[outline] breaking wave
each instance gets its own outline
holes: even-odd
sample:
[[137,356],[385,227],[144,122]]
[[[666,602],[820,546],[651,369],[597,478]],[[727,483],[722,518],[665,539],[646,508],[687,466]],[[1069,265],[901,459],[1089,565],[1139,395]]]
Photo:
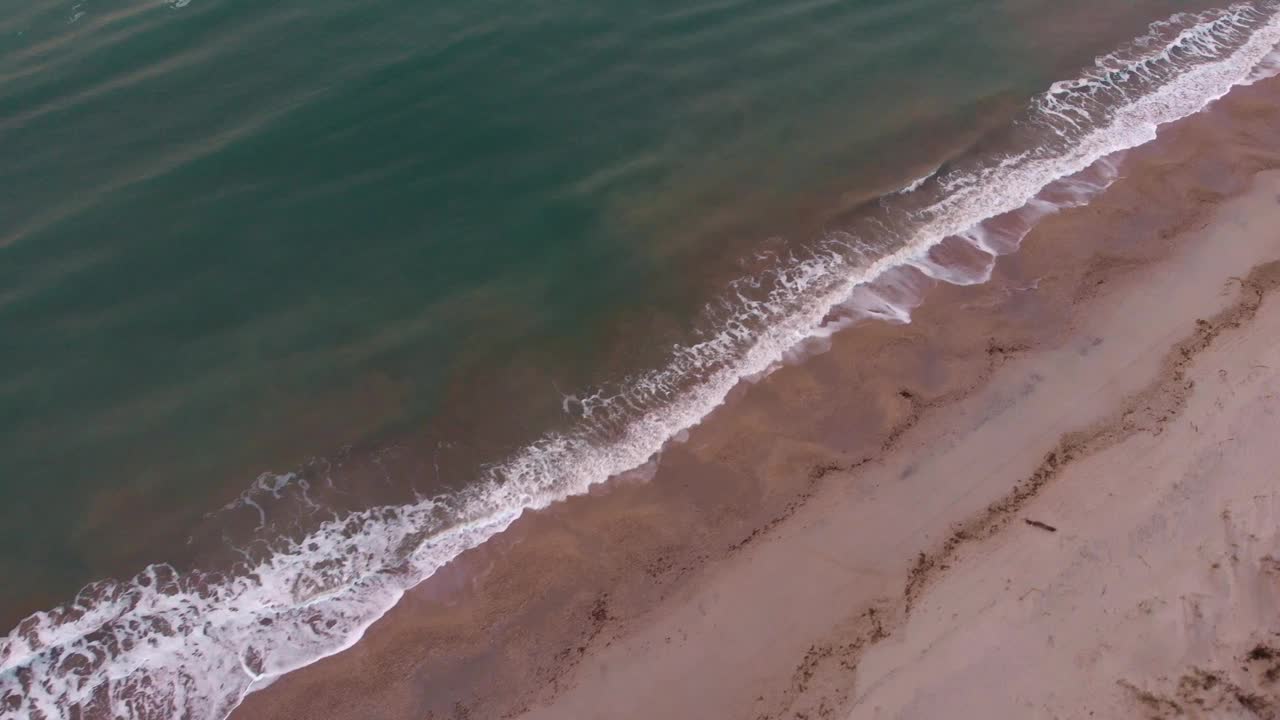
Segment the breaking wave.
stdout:
[[[917,278],[964,284],[986,281],[996,256],[1013,251],[1039,217],[1086,201],[1115,179],[1114,154],[1154,139],[1158,126],[1193,114],[1234,87],[1280,69],[1272,52],[1280,38],[1277,6],[1272,2],[1194,14],[1180,14],[1152,25],[1147,35],[1102,58],[1077,78],[1056,83],[1033,101],[1014,127],[1012,148],[941,168],[881,202],[876,212],[804,250],[772,257],[772,269],[737,280],[704,318],[706,330],[697,342],[673,347],[664,366],[587,395],[565,397],[564,409],[574,418],[570,431],[548,434],[484,473],[461,492],[334,516],[298,538],[280,538],[250,552],[238,566],[224,573],[180,573],[167,566],[151,566],[130,580],[95,582],[63,606],[30,616],[0,641],[0,718],[46,720],[65,717],[216,720],[229,714],[247,693],[350,646],[408,590],[466,550],[502,531],[526,510],[544,507],[650,460],[672,437],[702,420],[743,379],[767,372],[807,343],[867,317],[906,323],[920,294]],[[263,476],[253,492],[279,494],[291,477]],[[268,520],[250,492],[241,499]]]

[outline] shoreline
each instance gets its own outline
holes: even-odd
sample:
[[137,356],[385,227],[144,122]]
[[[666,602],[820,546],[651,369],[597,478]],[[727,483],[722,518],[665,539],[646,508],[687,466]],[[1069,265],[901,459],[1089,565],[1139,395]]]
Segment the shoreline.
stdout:
[[[1265,80],[1174,126],[1125,161],[1120,182],[1092,204],[1051,217],[1034,230],[1022,252],[999,258],[994,281],[981,287],[936,287],[910,326],[860,326],[834,337],[831,350],[747,387],[662,456],[657,467],[518,520],[507,532],[463,556],[407,595],[355,648],[292,674],[248,698],[232,717],[304,717],[323,706],[331,717],[472,717],[543,716],[626,717],[662,687],[670,717],[707,716],[698,701],[758,718],[833,707],[854,673],[840,670],[868,645],[907,613],[886,600],[898,579],[916,600],[932,592],[919,578],[954,562],[946,534],[954,524],[970,522],[1021,477],[1034,477],[1060,436],[1108,416],[1115,399],[1142,390],[1175,340],[1196,332],[1194,318],[1215,302],[1209,278],[1194,276],[1202,295],[1147,345],[1112,328],[1124,341],[1095,344],[1083,331],[1112,300],[1153,292],[1138,271],[1207,244],[1195,228],[1210,214],[1220,218],[1257,171],[1280,164],[1264,130],[1276,84]],[[963,432],[988,434],[999,417],[1012,433],[1028,423],[1027,396],[1044,396],[1048,366],[1061,373],[1064,358],[1091,356],[1122,365],[1124,379],[1098,386],[1108,397],[1055,419],[1021,451],[974,443]],[[926,481],[951,472],[925,473],[921,458],[943,446],[976,468],[1003,452],[1005,476],[987,474],[980,487],[934,512],[909,540],[887,523],[939,501]],[[800,576],[818,586],[802,598],[821,610],[775,621],[778,626],[759,634],[762,609],[797,612],[797,598],[776,596]],[[1232,112],[1247,118],[1247,141],[1235,140],[1229,158],[1209,159],[1219,127]],[[710,619],[768,643],[768,660],[746,639],[689,636]],[[1119,248],[1094,238],[1083,247],[1062,246],[1061,241],[1101,223],[1117,236],[1133,235]],[[680,662],[719,655],[742,659],[746,672]],[[1178,206],[1159,185],[1171,167],[1183,169]],[[849,570],[848,543],[872,543],[878,550]],[[1098,377],[1083,368],[1057,391],[1062,401],[1072,400],[1082,379]],[[864,521],[851,536],[830,528],[842,512]],[[1158,303],[1138,307],[1147,318],[1170,313]],[[871,509],[891,494],[899,513]],[[830,537],[800,541],[814,527],[827,528]],[[977,320],[953,317],[975,307],[988,316]],[[769,702],[741,698],[757,688]],[[677,687],[696,671],[697,687]],[[1044,282],[1064,262],[1076,263]],[[1178,264],[1180,282],[1193,271]]]
[[[782,270],[783,297],[759,317],[762,333],[744,319],[708,344],[684,348],[697,393],[673,393],[666,370],[640,379],[642,419],[594,445],[588,429],[527,447],[456,504],[428,499],[335,517],[240,575],[180,576],[164,566],[151,566],[125,587],[108,582],[85,589],[76,604],[23,620],[2,651],[50,673],[31,690],[31,668],[20,668],[5,699],[11,708],[112,706],[171,702],[153,683],[168,676],[199,686],[182,703],[240,717],[507,717],[541,713],[615,717],[663,688],[703,675],[708,652],[753,658],[746,676],[727,674],[706,687],[670,693],[668,714],[784,714],[835,693],[812,688],[831,662],[852,666],[892,625],[904,623],[936,573],[952,564],[959,542],[938,540],[943,528],[968,523],[964,541],[990,527],[973,518],[1007,476],[991,472],[943,492],[920,484],[932,478],[956,483],[947,462],[923,467],[936,454],[977,466],[1005,452],[1007,464],[1035,459],[989,440],[982,458],[958,443],[995,422],[1030,413],[1044,434],[1068,421],[1026,410],[1051,382],[1042,370],[1011,380],[1011,368],[1038,363],[1060,369],[1057,354],[1110,357],[1079,329],[1125,293],[1152,290],[1133,278],[1176,257],[1191,224],[1246,187],[1253,172],[1279,164],[1271,148],[1273,108],[1215,126],[1193,110],[1264,55],[1280,21],[1270,19],[1226,58],[1197,66],[1084,129],[1054,107],[1058,85],[1031,106],[1080,130],[1044,124],[1061,142],[1004,159],[986,188],[981,169],[926,177],[943,198],[910,215],[913,242],[863,268],[877,278],[850,294],[849,258],[811,258]],[[89,672],[146,659],[160,667],[96,688],[60,656],[79,644],[107,653]],[[1087,203],[1112,183],[1120,153],[1166,119],[1182,117],[1156,144],[1182,164],[1149,149],[1133,151],[1103,203]],[[848,569],[845,546],[897,538],[897,545],[860,563],[873,570],[833,580],[820,571]],[[139,641],[155,643],[132,618],[180,618],[180,631],[165,630],[158,662]],[[724,620],[737,627],[776,624],[769,632],[738,638],[690,634],[688,628]],[[1190,31],[1194,46],[1240,30],[1236,10]],[[910,538],[897,536],[902,521],[950,492],[955,506],[935,509]],[[856,535],[813,535],[841,513],[858,519]],[[1232,139],[1233,164],[1199,156],[1215,140]],[[883,586],[901,570],[907,577],[901,608]],[[799,656],[800,686],[785,687],[789,659]],[[699,355],[705,349],[742,354],[726,365]],[[863,519],[891,483],[894,502]],[[769,690],[748,708],[740,694],[757,686]],[[852,679],[831,670],[830,687],[850,688]],[[733,603],[707,612],[736,581]],[[1157,347],[1157,340],[1127,337],[1125,347]],[[612,476],[659,446],[653,461]],[[267,522],[250,489],[240,499]],[[1047,480],[1059,470],[1055,462],[1032,473]],[[689,615],[689,597],[714,594]],[[1126,92],[1107,75],[1094,87]],[[275,481],[259,479],[262,490],[280,498]],[[1099,405],[1072,422],[1097,421]],[[848,601],[863,608],[858,617],[844,615]],[[1047,483],[1033,480],[1021,504]],[[774,619],[804,607],[802,619]],[[824,637],[852,637],[842,649]],[[1030,230],[1036,247],[1018,250]],[[753,340],[736,347],[734,329]],[[299,480],[302,501],[315,506]]]

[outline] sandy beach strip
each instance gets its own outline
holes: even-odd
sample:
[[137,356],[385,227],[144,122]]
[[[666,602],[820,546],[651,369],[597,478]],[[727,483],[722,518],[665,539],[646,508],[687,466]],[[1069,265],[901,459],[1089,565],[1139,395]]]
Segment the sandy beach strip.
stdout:
[[[1129,393],[1105,417],[1061,437],[1058,446],[1007,496],[971,521],[918,564],[920,583],[909,582],[911,614],[859,657],[851,718],[1011,717],[1155,717],[1274,718],[1280,709],[1280,395],[1280,260],[1225,279],[1220,287],[1227,306],[1203,319],[1162,358],[1160,370],[1140,391]],[[1278,251],[1280,174],[1268,173],[1250,196],[1224,207],[1200,250],[1228,242],[1236,268],[1258,252]],[[1179,261],[1222,272],[1229,268],[1199,251]]]
[[1276,535],[1280,413],[1280,178],[1280,84],[1273,80],[1239,90],[1121,160],[1121,178],[1096,201],[1043,220],[1018,253],[1001,257],[989,284],[935,287],[908,325],[867,324],[835,336],[830,349],[745,388],[650,467],[520,522],[418,587],[353,649],[306,668],[247,698],[233,718],[523,718],[1274,717],[1280,706],[1280,541]]
[[[1133,702],[1161,692],[1191,708],[1181,676],[1218,672],[1227,707],[1242,693],[1271,707],[1280,684],[1253,681],[1279,663],[1242,669],[1254,648],[1280,646],[1280,537],[1276,439],[1280,432],[1280,309],[1280,263],[1250,264],[1280,252],[1280,174],[1267,174],[1249,196],[1227,205],[1206,229],[1217,241],[1193,244],[1176,269],[1144,283],[1145,292],[1112,296],[1113,310],[1081,326],[1081,343],[1007,362],[1000,375],[1020,379],[1016,400],[996,390],[998,383],[924,422],[899,452],[861,477],[866,493],[809,509],[649,626],[599,654],[580,686],[525,717],[832,717],[846,705],[854,717],[1087,717],[1133,717]],[[817,637],[782,687],[722,714],[736,693],[707,692],[705,680],[749,677],[749,687],[766,687],[769,677],[750,678],[761,656],[799,636]]]

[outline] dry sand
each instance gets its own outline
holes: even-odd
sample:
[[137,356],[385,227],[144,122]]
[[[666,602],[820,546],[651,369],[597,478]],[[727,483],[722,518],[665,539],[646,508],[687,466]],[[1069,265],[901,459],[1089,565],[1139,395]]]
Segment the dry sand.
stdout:
[[[707,582],[581,667],[575,687],[527,718],[832,717],[845,705],[855,717],[977,718],[1132,717],[1143,692],[1164,693],[1190,712],[1194,702],[1178,684],[1198,671],[1222,674],[1208,700],[1239,709],[1238,693],[1271,704],[1280,687],[1258,678],[1277,663],[1249,663],[1245,656],[1258,645],[1280,644],[1280,475],[1280,299],[1260,300],[1280,283],[1280,264],[1254,265],[1280,256],[1280,174],[1267,174],[1249,196],[1223,207],[1197,241],[1143,282],[1142,291],[1108,296],[1111,307],[1078,326],[1073,343],[1007,361],[987,388],[919,423],[894,453],[859,474],[859,493],[836,493],[806,507],[765,541],[725,563]],[[777,666],[759,659],[766,654],[803,658],[776,688]],[[745,699],[740,689],[771,687],[772,692]],[[796,646],[800,638],[823,638],[807,649]]]
[[[1012,509],[1013,523],[993,534],[979,522],[974,539],[938,560],[951,565],[918,590],[910,618],[860,658],[851,718],[1276,717],[1280,710],[1280,462],[1280,297],[1262,294],[1280,284],[1280,263],[1271,263],[1240,282],[1224,279],[1219,292],[1231,305],[1206,320],[1165,356],[1159,374],[1141,391],[1116,404],[1106,417],[1062,441],[1056,461],[1046,459],[1037,471],[1056,475],[1041,493]],[[1241,277],[1252,253],[1280,251],[1280,176],[1268,175],[1252,197],[1223,209],[1225,217],[1207,229],[1217,241],[1196,246],[1204,251],[1228,243],[1236,257],[1223,265],[1217,253],[1197,252],[1178,260],[1206,278],[1225,273]],[[1178,297],[1170,309],[1175,317],[1186,288],[1155,288],[1149,299]],[[1130,319],[1097,330],[1142,332]],[[1132,369],[1116,367],[1117,377],[1146,371],[1144,357]],[[1017,520],[1042,521],[1055,532],[1024,524]],[[1115,399],[1106,385],[1093,391]]]
[[1280,298],[1280,172],[1260,172],[1280,165],[1280,80],[1237,91],[1209,111],[1164,130],[1159,140],[1124,159],[1123,178],[1094,203],[1044,221],[983,287],[936,287],[909,326],[865,325],[837,336],[830,351],[776,373],[741,392],[647,470],[522,521],[419,587],[351,650],[300,671],[247,699],[234,718],[452,718],[606,719],[1274,717],[1280,703]]

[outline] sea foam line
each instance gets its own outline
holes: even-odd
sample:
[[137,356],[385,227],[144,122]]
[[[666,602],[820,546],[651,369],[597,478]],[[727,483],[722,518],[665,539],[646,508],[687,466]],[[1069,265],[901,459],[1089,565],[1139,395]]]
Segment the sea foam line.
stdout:
[[1242,82],[1248,82],[1280,39],[1275,3],[1180,16],[1153,25],[1150,36],[1102,59],[1080,79],[1055,85],[1034,101],[1029,118],[1046,136],[1046,145],[996,159],[974,170],[927,177],[915,191],[939,191],[938,200],[910,214],[908,226],[879,242],[835,232],[813,254],[786,262],[766,278],[745,278],[734,284],[718,313],[720,331],[702,342],[673,348],[668,366],[627,380],[619,391],[576,401],[583,420],[572,433],[549,434],[503,463],[489,468],[483,481],[459,493],[400,506],[374,508],[324,522],[300,540],[280,539],[265,559],[250,559],[233,575],[180,574],[164,566],[151,566],[130,581],[94,583],[69,604],[29,617],[0,642],[0,719],[61,718],[78,708],[86,717],[221,719],[248,694],[285,674],[349,647],[408,590],[460,554],[507,528],[523,511],[544,507],[648,461],[675,435],[699,423],[744,378],[765,373],[808,339],[830,332],[830,314],[892,269],[909,265],[946,281],[981,281],[950,276],[929,258],[929,250],[948,237],[960,236],[992,256],[1008,250],[982,234],[981,221],[1037,204],[1035,198],[1054,182],[1083,171],[1102,158],[1154,139],[1158,126],[1195,113]]

